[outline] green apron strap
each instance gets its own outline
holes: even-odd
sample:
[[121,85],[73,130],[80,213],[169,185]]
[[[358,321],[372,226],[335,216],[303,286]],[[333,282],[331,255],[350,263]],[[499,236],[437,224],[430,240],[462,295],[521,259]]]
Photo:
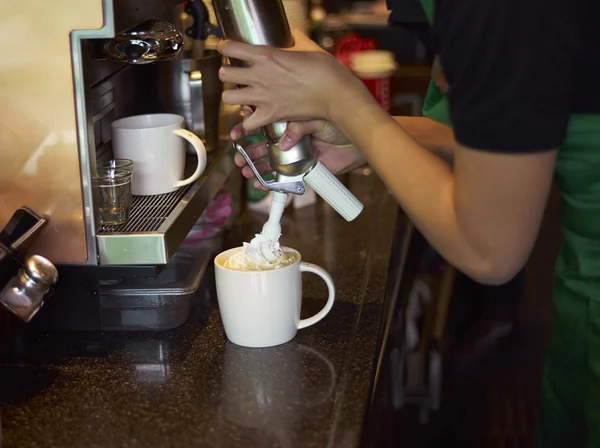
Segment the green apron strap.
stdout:
[[556,180],[562,195],[561,220],[564,243],[559,254],[555,268],[553,302],[553,327],[546,358],[538,416],[536,448],[557,448],[561,447],[584,448],[600,447],[600,115],[573,115],[570,120],[566,141],[558,152],[556,164]]
[[427,17],[429,23],[431,24],[433,23],[434,11],[435,9],[434,0],[420,0],[420,3]]
[[[426,117],[449,126],[452,125],[450,118],[447,100],[443,92],[437,86],[432,77],[429,83],[428,89],[424,100],[422,114]],[[435,7],[434,0],[420,0],[421,5],[431,26],[433,20]]]

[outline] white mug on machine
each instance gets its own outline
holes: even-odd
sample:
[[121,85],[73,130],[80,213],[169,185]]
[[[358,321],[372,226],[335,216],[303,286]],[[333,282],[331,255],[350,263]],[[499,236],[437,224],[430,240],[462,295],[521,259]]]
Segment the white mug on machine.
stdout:
[[[197,180],[206,168],[207,158],[205,146],[199,138],[191,132],[183,128],[184,117],[173,114],[148,114],[123,118],[115,121],[111,124],[113,154],[116,159],[128,159],[134,162],[132,181],[132,194],[140,196],[158,195],[172,192]],[[185,168],[186,140],[192,145],[198,158],[198,163],[195,171],[188,179],[183,179]]]
[[[234,254],[243,249],[239,247],[220,253],[215,259],[215,273],[218,304],[226,335],[229,340],[237,345],[254,348],[275,346],[288,342],[294,338],[298,330],[315,324],[325,317],[332,308],[335,298],[335,285],[329,273],[322,268],[310,263],[303,262],[299,252],[288,248],[284,249],[294,254],[295,262],[287,266],[271,270],[249,271],[237,270],[225,267],[226,261]],[[328,299],[323,309],[310,318],[300,319],[302,300],[302,272],[316,274],[324,280],[328,289]]]

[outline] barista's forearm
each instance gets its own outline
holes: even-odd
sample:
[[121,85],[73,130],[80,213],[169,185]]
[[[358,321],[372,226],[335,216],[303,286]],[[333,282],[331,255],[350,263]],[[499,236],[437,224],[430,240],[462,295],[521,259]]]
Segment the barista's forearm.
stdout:
[[425,117],[395,116],[394,118],[402,127],[411,136],[422,146],[426,147],[432,152],[447,160],[452,160],[454,153],[457,144],[455,140],[452,128],[446,125]]
[[[356,145],[396,198],[404,210],[423,234],[449,262],[478,281],[496,283],[500,277],[497,267],[507,264],[503,260],[499,260],[495,252],[496,246],[481,242],[477,235],[473,234],[471,227],[463,224],[473,220],[460,214],[465,210],[458,209],[455,199],[455,185],[453,172],[446,162],[427,150],[376,104],[367,97],[359,109],[351,109],[345,104],[337,109],[337,115],[332,114],[331,121],[352,143]],[[485,213],[480,224],[486,229],[490,227],[484,219]],[[501,239],[493,235],[492,241]]]

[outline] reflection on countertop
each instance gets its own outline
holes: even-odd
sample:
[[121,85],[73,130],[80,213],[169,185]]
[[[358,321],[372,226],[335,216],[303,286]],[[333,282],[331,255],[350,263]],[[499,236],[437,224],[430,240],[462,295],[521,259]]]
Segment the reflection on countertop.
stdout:
[[[148,447],[347,447],[359,446],[377,358],[390,256],[395,235],[404,224],[397,221],[397,205],[375,175],[349,175],[349,187],[365,203],[365,212],[350,224],[322,203],[299,210],[291,210],[284,215],[282,243],[300,250],[304,260],[321,265],[331,273],[337,286],[337,301],[328,317],[314,326],[300,331],[293,342],[268,349],[251,349],[235,346],[225,339],[216,305],[212,269],[208,270],[188,321],[176,331],[149,333],[62,333],[30,334],[14,346],[13,354],[0,362],[0,410],[4,446],[85,447],[143,446]],[[232,247],[259,231],[265,218],[247,212],[240,217],[221,245]],[[319,310],[326,301],[326,287],[316,276],[307,275],[304,279],[303,318]]]

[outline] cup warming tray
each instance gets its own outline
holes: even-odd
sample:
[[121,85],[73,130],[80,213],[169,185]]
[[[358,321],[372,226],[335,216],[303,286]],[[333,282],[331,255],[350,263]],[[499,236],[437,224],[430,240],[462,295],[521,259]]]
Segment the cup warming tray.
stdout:
[[[229,153],[231,142],[224,142],[223,147],[209,155],[206,170],[197,181],[174,192],[168,194],[133,198],[130,219],[126,224],[115,226],[103,226],[96,235],[100,265],[166,265],[199,218],[212,199],[233,172],[235,165]],[[188,165],[188,171],[193,168]]]

